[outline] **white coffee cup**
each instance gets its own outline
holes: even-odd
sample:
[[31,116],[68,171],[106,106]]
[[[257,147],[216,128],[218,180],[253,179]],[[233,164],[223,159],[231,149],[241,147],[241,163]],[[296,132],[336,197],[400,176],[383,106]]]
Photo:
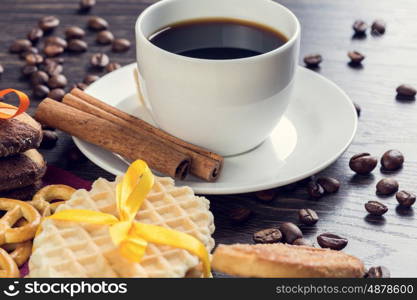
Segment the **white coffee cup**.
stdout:
[[[288,106],[291,97],[299,53],[300,25],[294,14],[285,7],[270,0],[163,0],[152,5],[143,11],[136,23],[137,60],[142,93],[156,123],[163,130],[186,141],[226,156],[238,154],[249,150],[257,146],[267,138],[279,121]],[[181,21],[212,17],[222,17],[247,20],[269,26],[283,33],[289,39],[284,45],[267,53],[247,58],[227,60],[211,60],[186,57],[166,51],[152,44],[148,39],[152,34],[169,25]]]

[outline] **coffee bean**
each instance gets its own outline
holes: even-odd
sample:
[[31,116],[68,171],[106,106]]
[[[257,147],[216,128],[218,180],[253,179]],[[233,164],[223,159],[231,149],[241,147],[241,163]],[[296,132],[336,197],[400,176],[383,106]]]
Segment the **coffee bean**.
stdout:
[[371,28],[371,30],[373,34],[380,35],[384,34],[386,30],[386,23],[382,20],[376,20],[372,23]]
[[33,93],[35,97],[40,98],[44,98],[48,95],[50,90],[49,89],[47,86],[40,84],[33,86]]
[[46,32],[52,31],[54,29],[59,26],[60,22],[60,21],[57,17],[53,16],[45,16],[40,19],[38,23],[39,28]]
[[399,184],[398,183],[395,179],[389,178],[384,178],[377,183],[376,188],[376,193],[380,195],[389,195],[393,194],[397,192],[399,188]]
[[97,81],[100,77],[96,75],[89,74],[84,77],[83,82],[84,83],[88,85],[89,85],[94,82]]
[[112,51],[117,52],[125,52],[128,50],[129,50],[131,44],[129,40],[125,39],[115,39],[112,44]]
[[307,191],[310,197],[316,199],[318,199],[324,196],[325,192],[324,188],[321,185],[314,181],[310,181],[307,185]]
[[240,223],[244,222],[249,219],[249,218],[252,213],[253,212],[249,209],[245,207],[236,207],[230,211],[229,216],[232,221],[236,223]]
[[366,274],[365,278],[366,277],[369,278],[390,278],[390,274],[389,270],[386,267],[380,266],[376,267],[371,267]]
[[318,244],[323,248],[327,248],[335,250],[341,250],[346,247],[347,243],[348,245],[348,240],[337,235],[330,233],[323,233],[318,236],[317,239]]
[[403,84],[399,86],[398,86],[396,90],[397,94],[397,97],[402,97],[406,99],[414,99],[417,92],[417,90],[413,87],[407,84]]
[[113,34],[109,31],[107,30],[103,30],[98,33],[96,39],[97,43],[105,45],[110,44],[113,42],[114,38]]
[[63,70],[63,66],[59,64],[54,62],[49,62],[51,63],[44,64],[43,69],[44,71],[48,73],[48,75],[52,76],[61,74]]
[[26,39],[18,39],[13,42],[9,48],[9,51],[12,53],[20,53],[25,51],[31,47],[32,45],[31,41]]
[[298,211],[299,221],[302,223],[306,225],[313,225],[317,223],[319,219],[319,218],[317,214],[314,210],[310,209],[301,209]]
[[40,146],[41,149],[50,149],[54,148],[58,140],[58,135],[53,131],[47,130],[43,130],[43,137]]
[[30,65],[38,65],[42,63],[44,59],[41,55],[37,54],[28,54],[25,59],[27,64]]
[[50,44],[48,46],[47,44],[43,50],[44,54],[48,57],[54,57],[63,53],[64,52],[64,48],[58,45]]
[[27,35],[28,40],[29,40],[33,43],[31,44],[36,44],[43,35],[43,30],[37,27],[33,27],[35,28],[31,29]]
[[65,95],[65,91],[63,89],[59,88],[54,88],[56,89],[53,89],[49,92],[48,97],[55,100],[60,101],[62,100]]
[[50,36],[52,37],[48,37],[45,41],[45,46],[50,45],[54,45],[59,46],[65,49],[66,47],[67,49],[68,44],[66,40],[60,37],[56,36]]
[[88,45],[85,41],[78,39],[71,39],[68,43],[68,47],[66,48],[70,51],[75,52],[84,52],[88,49]]
[[276,192],[274,189],[270,189],[268,190],[264,190],[256,192],[255,195],[257,199],[262,201],[267,202],[271,201],[275,198]]
[[292,244],[295,240],[303,237],[303,234],[299,227],[293,223],[289,222],[285,222],[280,225],[279,229],[281,232],[283,241],[289,244]]
[[73,26],[66,28],[65,33],[65,35],[67,40],[74,39],[82,39],[85,35],[85,31],[81,28],[77,26]]
[[307,240],[303,238],[298,238],[300,239],[296,239],[292,244],[292,245],[301,246],[306,246],[313,247],[312,243]]
[[26,59],[26,56],[30,54],[38,54],[39,52],[39,50],[37,48],[33,47],[29,47],[29,48],[19,54],[20,58],[25,59]]
[[413,193],[405,191],[400,191],[396,193],[396,198],[398,202],[401,206],[409,208],[410,207],[415,203],[416,199],[416,195]]
[[26,65],[22,67],[21,71],[23,76],[27,77],[34,73],[34,72],[38,71],[38,70],[37,66],[33,65]]
[[108,22],[104,19],[96,16],[89,18],[87,24],[90,29],[98,31],[100,30],[104,30],[108,28]]
[[65,154],[69,163],[69,166],[71,166],[75,163],[79,163],[87,161],[87,159],[85,155],[76,147],[74,146],[75,147],[71,147]]
[[31,84],[35,86],[36,85],[42,85],[46,84],[49,79],[49,77],[47,73],[43,71],[36,71],[32,73],[31,78]]
[[368,201],[365,205],[365,209],[367,210],[369,214],[377,216],[381,216],[387,212],[388,211],[388,207],[385,205],[377,201]]
[[63,64],[65,60],[63,57],[56,57],[54,58],[46,58],[44,61],[44,65],[51,64],[49,63]]
[[4,73],[4,69],[3,65],[0,64],[0,76]]
[[102,68],[106,67],[109,63],[109,58],[106,54],[102,53],[96,53],[91,57],[90,62],[92,66],[98,68]]
[[331,177],[321,177],[317,179],[317,183],[322,186],[326,193],[335,193],[339,190],[340,186],[340,182],[336,179]]
[[356,35],[365,35],[367,30],[368,26],[363,20],[356,20],[353,25],[352,27]]
[[106,70],[107,72],[111,72],[122,67],[121,66],[120,64],[115,62],[113,62],[109,63],[106,67]]
[[385,152],[382,157],[381,159],[381,163],[384,169],[390,171],[398,170],[398,169],[402,168],[404,161],[404,157],[402,153],[400,151],[396,150],[390,150],[386,152]]
[[87,11],[91,10],[92,7],[96,4],[96,0],[80,0],[79,5],[80,11]]
[[355,102],[353,102],[356,112],[358,117],[360,117],[361,113],[361,108],[359,104]]
[[372,172],[375,168],[378,162],[377,158],[376,158],[372,156],[368,153],[362,153],[354,155],[351,159],[350,158],[349,166],[352,170],[358,174],[362,175],[366,175]]
[[253,239],[255,243],[262,243],[264,244],[277,243],[281,241],[282,237],[281,231],[275,228],[268,228],[270,229],[265,229],[257,232],[253,234]]
[[348,57],[349,57],[351,61],[349,62],[352,64],[357,65],[361,64],[365,57],[364,55],[357,51],[349,51],[348,53]]
[[84,90],[89,86],[84,83],[77,83],[73,85],[71,89],[77,88],[81,90]]
[[48,87],[52,89],[59,88],[63,88],[68,84],[67,79],[64,75],[60,74],[58,75],[51,76],[49,80],[48,81]]
[[304,57],[304,62],[308,68],[318,68],[320,63],[322,62],[322,56],[319,54],[311,54]]

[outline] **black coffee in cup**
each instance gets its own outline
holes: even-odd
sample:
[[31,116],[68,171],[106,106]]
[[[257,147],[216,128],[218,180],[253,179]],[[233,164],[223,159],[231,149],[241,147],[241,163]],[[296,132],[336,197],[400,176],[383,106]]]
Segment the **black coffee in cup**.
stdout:
[[181,55],[194,58],[219,60],[230,59],[237,59],[255,56],[266,53],[278,48],[287,42],[287,37],[279,31],[264,25],[253,22],[241,20],[225,18],[212,18],[208,19],[198,19],[185,21],[169,25],[159,30],[148,38],[153,44],[167,51]]

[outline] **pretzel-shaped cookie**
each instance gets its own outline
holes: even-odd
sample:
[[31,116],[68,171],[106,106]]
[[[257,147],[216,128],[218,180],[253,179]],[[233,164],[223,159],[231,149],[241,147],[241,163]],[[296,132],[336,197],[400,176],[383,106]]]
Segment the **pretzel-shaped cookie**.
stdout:
[[[33,206],[40,212],[43,217],[46,217],[54,213],[57,207],[65,201],[69,200],[76,189],[66,185],[49,185],[41,189],[34,195],[33,199],[29,203]],[[62,201],[58,201],[53,203],[49,203],[54,200],[64,200]]]
[[[18,200],[4,198],[0,198],[0,211],[7,211],[0,219],[0,245],[8,243],[18,243],[26,241],[33,238],[40,223],[41,219],[40,215],[36,209],[28,203]],[[15,227],[16,223],[21,221],[19,220],[23,217],[28,223],[18,227]]]
[[6,250],[19,267],[21,267],[29,258],[32,252],[32,241],[28,241],[20,243],[7,244],[2,246],[3,249]]
[[13,259],[4,249],[0,248],[0,278],[16,278],[20,277],[19,269],[18,269],[17,265]]

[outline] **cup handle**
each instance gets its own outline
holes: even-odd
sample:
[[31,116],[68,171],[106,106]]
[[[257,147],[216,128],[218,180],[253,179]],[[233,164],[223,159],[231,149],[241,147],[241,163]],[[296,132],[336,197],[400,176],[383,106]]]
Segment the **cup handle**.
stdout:
[[157,124],[154,119],[152,110],[149,104],[148,106],[142,90],[142,84],[141,86],[140,79],[139,70],[136,68],[134,68],[133,73],[133,75],[136,87],[137,93],[138,98],[141,105],[147,114],[154,124]]

